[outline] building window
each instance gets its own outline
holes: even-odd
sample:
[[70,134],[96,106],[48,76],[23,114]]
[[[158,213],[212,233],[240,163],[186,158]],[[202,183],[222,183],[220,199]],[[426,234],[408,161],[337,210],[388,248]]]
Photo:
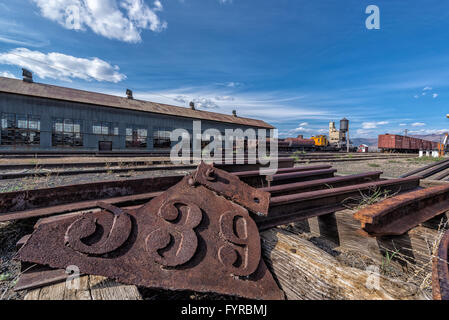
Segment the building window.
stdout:
[[36,116],[28,115],[24,115],[8,113],[3,113],[1,116],[1,145],[40,145],[40,117]]
[[170,128],[155,128],[153,132],[153,147],[156,148],[170,148],[171,146],[171,142],[170,137],[172,129]]
[[126,148],[146,148],[147,146],[147,129],[135,127],[133,126],[128,126],[126,129]]
[[109,135],[118,136],[119,132],[119,128],[118,123],[102,122],[94,122],[93,126],[92,127],[93,134],[100,135]]
[[79,147],[83,146],[83,135],[81,129],[81,120],[65,119],[53,119],[52,146],[57,147]]

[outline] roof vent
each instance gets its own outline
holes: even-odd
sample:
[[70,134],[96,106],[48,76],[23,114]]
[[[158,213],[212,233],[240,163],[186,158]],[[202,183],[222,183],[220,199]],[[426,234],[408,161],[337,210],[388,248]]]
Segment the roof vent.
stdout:
[[126,93],[128,99],[133,99],[133,94],[132,90],[128,89],[127,88]]
[[233,110],[232,113],[234,117],[237,117],[237,111],[235,110]]
[[197,110],[195,108],[195,106],[194,102],[190,102],[190,104],[189,104],[191,109],[193,110]]
[[33,77],[32,72],[24,68],[22,68],[22,72],[23,80],[24,82],[33,83]]

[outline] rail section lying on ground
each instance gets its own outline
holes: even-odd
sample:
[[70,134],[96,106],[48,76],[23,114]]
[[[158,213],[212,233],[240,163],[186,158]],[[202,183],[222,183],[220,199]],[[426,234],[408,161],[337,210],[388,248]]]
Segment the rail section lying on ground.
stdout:
[[[381,191],[388,193],[404,192],[419,187],[419,177],[387,180],[379,180],[380,171],[335,178],[335,170],[327,165],[279,169],[275,175],[261,174],[259,170],[230,173],[202,163],[192,175],[148,179],[142,184],[138,180],[109,182],[22,192],[0,195],[0,202],[5,210],[0,216],[2,221],[74,212],[39,221],[33,234],[22,241],[18,257],[22,261],[64,269],[68,263],[80,266],[82,273],[103,275],[127,283],[167,289],[187,289],[206,292],[210,291],[259,299],[279,299],[283,296],[261,258],[258,231],[315,216],[324,215],[358,204],[363,197]],[[60,278],[60,271],[43,269],[35,273],[25,272],[19,283],[18,289],[40,286]],[[78,212],[87,209],[97,209],[91,212]],[[136,200],[147,203],[136,206]],[[202,241],[197,241],[200,234]]]

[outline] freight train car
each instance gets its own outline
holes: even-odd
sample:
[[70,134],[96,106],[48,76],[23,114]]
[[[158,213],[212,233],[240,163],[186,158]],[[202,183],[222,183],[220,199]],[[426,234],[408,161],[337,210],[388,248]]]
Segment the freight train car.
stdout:
[[434,142],[407,136],[395,135],[386,134],[384,135],[378,135],[378,148],[383,152],[389,152],[416,153],[420,150],[425,150],[423,151],[432,150],[438,150],[438,142]]
[[315,142],[313,139],[293,138],[286,138],[283,143],[288,143],[288,147],[289,151],[311,151],[315,150]]

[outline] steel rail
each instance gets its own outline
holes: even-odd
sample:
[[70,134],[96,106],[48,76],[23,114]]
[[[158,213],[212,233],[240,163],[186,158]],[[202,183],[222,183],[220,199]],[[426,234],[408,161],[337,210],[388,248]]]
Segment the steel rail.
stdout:
[[433,298],[436,300],[449,300],[449,235],[449,230],[447,230],[440,241],[438,249],[437,254],[433,259],[432,270],[432,286]]
[[400,176],[400,178],[405,178],[422,172],[426,170],[437,166],[449,162],[449,159],[445,159],[447,160],[442,160],[438,162],[425,166],[409,172],[405,174]]
[[[256,217],[255,220],[259,227],[263,229],[270,228],[274,225],[278,225],[279,220],[284,224],[298,221],[315,216],[322,215],[341,210],[345,207],[350,207],[359,204],[364,196],[370,196],[376,192],[384,192],[395,193],[408,191],[419,187],[420,177],[409,177],[409,178],[386,180],[326,190],[321,190],[275,197],[271,197],[269,213],[266,217]],[[326,211],[322,208],[328,208]]]
[[[140,194],[164,191],[180,182],[184,176],[180,175],[172,176],[128,180],[108,181],[103,181],[85,184],[78,184],[51,188],[28,190],[5,193],[0,193],[0,221],[4,221],[27,218],[28,212],[30,217],[35,217],[43,215],[51,215],[70,211],[75,208],[74,199],[80,204],[80,209],[88,209],[95,205],[95,201],[106,199],[115,198],[116,204],[124,197],[123,201],[131,201],[129,197],[132,196],[136,197]],[[263,185],[261,182],[265,177],[253,177],[254,171],[244,171],[248,174],[236,172],[230,174],[239,177],[242,181],[255,187]],[[316,170],[310,170],[318,167],[314,167],[300,167],[288,169],[280,169],[280,172],[292,171],[292,169],[303,173],[302,179],[309,179],[317,176]],[[149,200],[149,198],[141,197],[139,199],[135,198],[132,202]],[[320,176],[327,176],[330,172],[326,172]],[[307,172],[312,172],[309,178]],[[318,166],[321,167],[331,167],[329,166]],[[45,213],[47,209],[49,214]]]
[[[172,186],[171,183],[177,181],[173,185],[180,181],[183,177],[167,177],[160,180],[156,180],[159,178],[144,179],[146,184],[152,187],[151,192],[145,193],[141,193],[134,189],[139,187],[139,180],[132,180],[128,192],[137,191],[133,194],[122,196],[110,197],[113,193],[110,187],[115,184],[112,182],[107,182],[108,186],[104,186],[103,193],[103,197],[96,196],[95,188],[101,187],[101,183],[97,183],[85,185],[75,185],[71,186],[37,190],[31,190],[28,199],[30,202],[25,210],[24,208],[24,199],[20,202],[22,210],[13,212],[13,209],[0,215],[0,222],[48,216],[70,212],[96,208],[99,200],[118,206],[143,204],[149,201],[159,194],[162,189],[158,189],[155,183],[152,185],[152,181],[159,181],[158,185],[165,190]],[[339,186],[355,185],[363,182],[376,181],[381,172],[375,172],[350,176],[316,180],[305,182],[283,185],[270,188],[263,188],[259,190],[271,193],[271,189],[274,195],[285,195],[290,194],[296,190],[296,193],[324,189],[328,189],[330,185]],[[49,200],[54,200],[47,205],[42,207],[42,204]],[[118,182],[126,184],[127,180]],[[73,202],[74,197],[77,201]],[[105,198],[105,195],[110,196]]]
[[[97,167],[115,167],[126,166],[130,167],[132,166],[136,167],[140,166],[159,165],[165,165],[170,164],[166,167],[174,166],[169,158],[155,160],[155,159],[150,158],[147,160],[101,161],[81,162],[50,163],[18,164],[0,164],[0,171],[6,170],[47,169],[82,168]],[[223,163],[221,164],[216,164],[217,167],[230,172],[240,171],[257,170],[263,166],[258,163],[252,164],[248,163],[248,159],[234,159],[234,163],[230,164]],[[281,168],[293,167],[293,159],[289,158],[278,158],[278,167]],[[197,164],[190,165],[196,169]],[[189,166],[189,164],[183,164],[183,166]],[[191,162],[191,157],[187,159]]]
[[73,203],[75,201],[79,202],[134,195],[144,193],[164,191],[181,181],[183,177],[181,174],[174,176],[170,176],[151,178],[113,181],[105,181],[48,188],[18,191],[5,193],[0,193],[0,214],[2,214],[14,212]]
[[437,186],[418,190],[399,195],[382,201],[365,208],[355,213],[354,218],[360,221],[363,232],[373,237],[384,236],[402,235],[420,224],[449,210],[449,185],[441,185]]
[[376,172],[371,172],[359,174],[344,176],[340,176],[331,178],[314,180],[310,181],[285,184],[270,187],[262,188],[262,190],[270,193],[273,196],[271,197],[291,194],[296,194],[301,192],[305,192],[340,187],[357,184],[365,183],[371,181],[378,181],[382,172],[378,171]]
[[449,162],[445,162],[445,163],[440,164],[437,166],[427,170],[420,173],[418,174],[424,178],[427,178],[436,174],[440,172],[449,168]]
[[134,171],[136,172],[157,171],[162,171],[167,170],[171,171],[178,170],[193,170],[198,166],[192,165],[172,165],[170,166],[151,166],[139,167],[117,168],[85,169],[87,170],[64,170],[48,171],[30,172],[8,173],[0,173],[0,180],[15,179],[29,177],[61,176],[68,176],[86,174],[114,173],[118,173]]
[[[281,168],[276,170],[276,174],[280,174],[296,172],[309,171],[314,170],[329,169],[333,167],[330,165],[316,165],[314,166],[305,166],[289,168]],[[231,172],[234,176],[235,175],[240,178],[243,177],[251,177],[264,175],[268,175],[269,171],[265,174],[259,170],[252,170],[248,171]]]

